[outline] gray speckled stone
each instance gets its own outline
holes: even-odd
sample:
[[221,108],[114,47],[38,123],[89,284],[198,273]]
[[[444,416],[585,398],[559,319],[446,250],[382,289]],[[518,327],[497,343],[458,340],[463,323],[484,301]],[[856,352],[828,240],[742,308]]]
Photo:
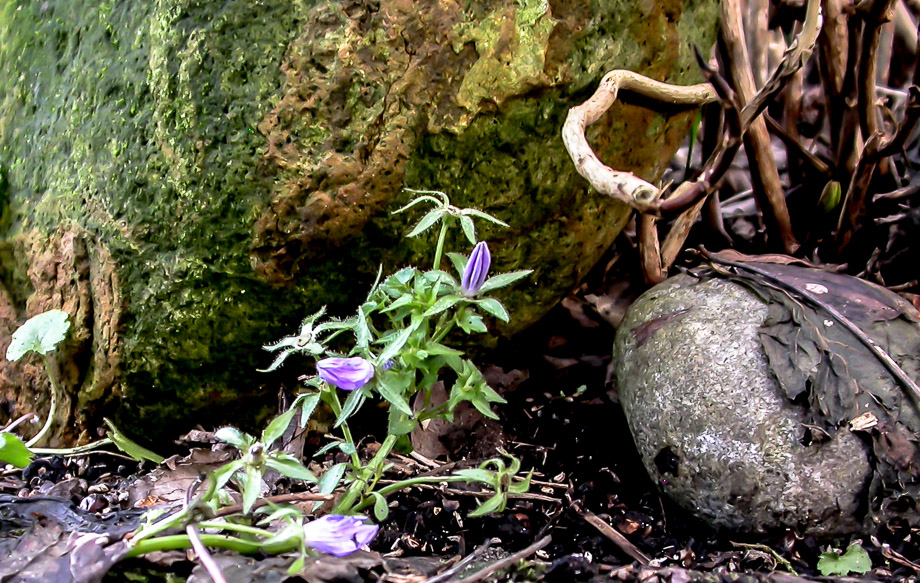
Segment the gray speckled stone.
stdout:
[[860,497],[871,474],[866,445],[844,428],[833,441],[803,446],[803,409],[785,399],[769,369],[757,332],[768,310],[758,298],[738,284],[718,279],[701,282],[680,274],[646,292],[632,306],[617,333],[614,354],[620,398],[634,438],[647,470],[666,494],[687,510],[718,528],[754,532],[791,528],[818,535],[850,533],[864,529]]

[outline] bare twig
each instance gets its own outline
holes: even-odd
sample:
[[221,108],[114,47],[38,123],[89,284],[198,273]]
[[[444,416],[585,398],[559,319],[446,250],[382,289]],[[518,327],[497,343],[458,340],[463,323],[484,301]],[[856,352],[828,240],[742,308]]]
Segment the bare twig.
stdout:
[[648,211],[661,194],[658,188],[629,172],[616,171],[603,164],[592,150],[585,137],[585,129],[600,118],[615,101],[621,89],[632,91],[662,103],[692,107],[699,106],[716,100],[716,94],[708,84],[701,84],[685,87],[662,83],[629,71],[615,70],[606,74],[595,93],[584,103],[569,110],[562,132],[563,142],[578,172],[599,192],[615,198],[640,211]]
[[642,552],[623,535],[594,514],[588,511],[584,511],[575,506],[576,512],[589,524],[619,547],[622,551],[642,565],[648,565],[650,562],[650,558]]
[[493,541],[499,539],[492,539],[476,548],[473,552],[447,569],[436,575],[424,580],[422,583],[439,583],[451,580],[454,576],[462,571],[472,563],[482,557],[489,549]]
[[[792,231],[791,222],[778,172],[771,148],[769,135],[763,119],[751,117],[752,121],[749,129],[743,136],[752,176],[752,183],[769,231],[780,241],[785,252],[791,254],[799,248]],[[744,41],[739,0],[722,0],[722,22],[719,39],[726,61],[732,84],[742,103],[747,103],[755,97],[756,90]]]
[[493,563],[467,577],[463,578],[464,583],[472,583],[480,581],[501,570],[511,566],[541,549],[549,544],[552,540],[550,536],[546,536],[520,551]]

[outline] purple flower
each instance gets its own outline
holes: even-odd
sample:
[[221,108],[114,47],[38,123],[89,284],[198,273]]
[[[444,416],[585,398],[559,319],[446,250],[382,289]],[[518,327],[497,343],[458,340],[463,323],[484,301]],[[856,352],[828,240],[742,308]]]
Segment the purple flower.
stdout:
[[370,542],[378,532],[378,525],[367,524],[360,518],[352,516],[334,515],[326,515],[308,523],[304,527],[304,539],[307,545],[319,551],[338,556],[342,556],[352,553]]
[[482,286],[486,279],[491,262],[491,257],[488,245],[482,241],[476,244],[469,258],[461,279],[461,291],[464,296],[472,296],[476,294]]
[[363,387],[374,375],[374,367],[370,362],[361,357],[341,358],[337,356],[320,360],[316,364],[317,373],[322,380],[331,385],[343,390],[350,391]]

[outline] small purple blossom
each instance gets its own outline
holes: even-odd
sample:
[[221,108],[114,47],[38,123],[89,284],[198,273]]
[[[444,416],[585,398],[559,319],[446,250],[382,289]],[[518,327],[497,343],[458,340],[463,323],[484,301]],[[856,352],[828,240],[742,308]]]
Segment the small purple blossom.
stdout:
[[461,291],[464,296],[473,296],[480,290],[487,277],[491,262],[491,257],[488,245],[483,241],[479,241],[475,246],[469,258],[461,279]]
[[360,357],[341,358],[336,356],[318,361],[316,365],[318,376],[325,382],[342,390],[351,391],[363,387],[375,374],[373,365],[365,359]]
[[306,544],[316,550],[337,556],[347,555],[366,545],[374,538],[378,531],[378,525],[367,524],[360,518],[352,516],[334,515],[326,515],[308,523],[304,527],[304,540]]

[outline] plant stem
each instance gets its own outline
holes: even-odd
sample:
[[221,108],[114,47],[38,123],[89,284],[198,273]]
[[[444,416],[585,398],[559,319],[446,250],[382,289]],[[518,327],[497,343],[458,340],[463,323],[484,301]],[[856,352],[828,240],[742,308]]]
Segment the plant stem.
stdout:
[[441,228],[439,234],[438,241],[436,246],[433,264],[433,270],[440,270],[440,264],[443,253],[444,244],[445,244],[448,225],[450,215],[444,214],[441,220]]
[[113,443],[113,441],[109,438],[105,438],[85,445],[72,448],[30,448],[30,452],[40,455],[74,455],[88,452]]
[[198,528],[207,529],[217,529],[235,532],[268,538],[275,534],[271,532],[260,528],[242,524],[237,524],[224,521],[203,521],[198,524]]
[[51,400],[48,415],[44,424],[38,434],[37,434],[24,445],[30,448],[40,442],[49,431],[53,423],[57,402],[59,390],[53,373],[47,355],[42,355],[43,363],[51,385]]
[[[365,487],[369,485],[367,479],[356,479],[349,487],[336,505],[333,514],[348,514],[360,507],[364,507],[366,501],[362,499],[359,503],[359,498],[363,497]],[[375,483],[382,472],[383,464],[396,443],[397,437],[393,435],[388,435],[372,460],[367,464],[366,468],[373,471],[372,481]],[[354,505],[358,502],[358,506]]]
[[[385,497],[398,491],[413,486],[423,484],[433,484],[459,482],[470,482],[467,478],[456,476],[436,476],[434,477],[422,477],[412,478],[388,485],[378,490],[379,494]],[[357,512],[366,508],[372,504],[373,500],[369,498],[355,506],[353,510]]]
[[[142,541],[136,544],[128,551],[126,558],[137,557],[155,551],[164,551],[191,548],[191,542],[187,534],[171,535]],[[268,550],[262,544],[224,535],[210,534],[200,534],[200,538],[203,544],[208,547],[227,549],[243,554],[255,554],[262,550]],[[272,552],[282,552],[286,550],[293,550],[297,548],[297,541],[293,541],[282,547],[281,543],[272,543]]]
[[[358,456],[356,444],[350,431],[347,421],[343,421],[341,424],[343,435],[348,443],[352,447],[351,460],[356,469],[361,467],[360,457]],[[329,386],[326,390],[330,390],[331,398],[330,404],[337,419],[338,419],[342,412],[342,406],[340,402],[335,388]]]

